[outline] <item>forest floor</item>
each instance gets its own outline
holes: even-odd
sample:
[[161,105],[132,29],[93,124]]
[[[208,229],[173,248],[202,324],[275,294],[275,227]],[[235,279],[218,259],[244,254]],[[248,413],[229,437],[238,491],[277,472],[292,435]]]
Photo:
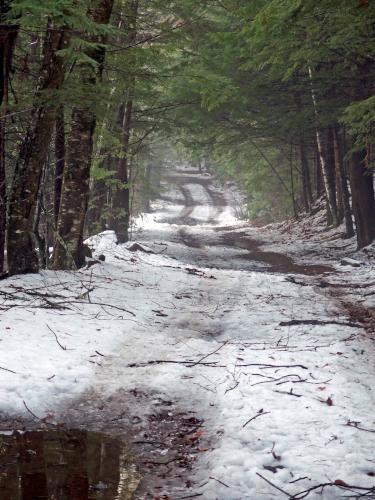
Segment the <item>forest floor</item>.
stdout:
[[[62,495],[55,498],[126,499],[145,499],[171,499],[194,498],[228,500],[319,497],[328,500],[343,498],[375,498],[375,430],[373,382],[375,378],[375,263],[373,247],[356,254],[354,241],[341,238],[340,229],[325,231],[320,212],[301,221],[256,228],[235,217],[240,198],[233,186],[223,190],[210,175],[182,168],[163,180],[162,197],[152,205],[152,212],[138,219],[132,243],[118,246],[111,231],[88,239],[97,256],[103,254],[106,259],[75,273],[44,271],[37,275],[15,276],[1,283],[0,366],[1,429],[9,436],[14,429],[34,431],[22,444],[28,460],[45,452],[53,430],[80,429],[85,433],[102,432],[117,439],[103,444],[102,434],[84,434],[83,443],[70,433],[68,441],[80,458],[79,471],[57,479],[49,470],[57,465],[44,456],[43,474],[51,474],[43,486],[88,476],[83,486],[91,495]],[[12,500],[21,481],[11,480],[17,474],[7,453],[0,453],[0,498]],[[73,458],[62,458],[61,453],[53,456],[61,466]],[[117,436],[127,444],[126,453],[118,446]]]

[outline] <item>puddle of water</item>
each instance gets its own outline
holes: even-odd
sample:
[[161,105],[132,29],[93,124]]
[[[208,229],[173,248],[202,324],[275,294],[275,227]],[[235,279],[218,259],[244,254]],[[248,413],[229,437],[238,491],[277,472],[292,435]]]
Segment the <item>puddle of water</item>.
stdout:
[[47,430],[5,433],[0,434],[0,500],[35,500],[40,499],[59,500],[131,500],[139,482],[139,475],[131,455],[122,442],[104,434],[81,430],[47,429]]

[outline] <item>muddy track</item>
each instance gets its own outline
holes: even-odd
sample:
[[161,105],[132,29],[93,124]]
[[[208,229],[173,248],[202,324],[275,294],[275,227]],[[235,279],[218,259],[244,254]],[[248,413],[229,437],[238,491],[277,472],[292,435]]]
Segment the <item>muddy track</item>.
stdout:
[[193,226],[198,224],[202,224],[202,220],[199,220],[191,216],[195,207],[200,206],[200,203],[195,200],[190,190],[185,186],[190,185],[198,185],[202,187],[207,194],[210,201],[208,205],[211,213],[206,221],[203,221],[203,223],[215,225],[219,216],[228,204],[223,194],[214,190],[210,187],[212,180],[210,177],[205,178],[191,175],[185,175],[179,176],[175,176],[168,176],[166,179],[168,183],[176,186],[182,193],[184,200],[184,206],[177,217],[163,219],[166,222],[178,225],[188,225]]
[[299,274],[311,276],[320,275],[324,273],[334,272],[334,268],[324,265],[296,264],[292,258],[284,254],[268,251],[263,251],[260,247],[263,242],[251,238],[244,232],[234,232],[230,231],[220,236],[221,244],[231,247],[247,250],[248,254],[239,254],[236,258],[257,262],[265,263],[267,267],[263,270],[270,272],[288,274]]

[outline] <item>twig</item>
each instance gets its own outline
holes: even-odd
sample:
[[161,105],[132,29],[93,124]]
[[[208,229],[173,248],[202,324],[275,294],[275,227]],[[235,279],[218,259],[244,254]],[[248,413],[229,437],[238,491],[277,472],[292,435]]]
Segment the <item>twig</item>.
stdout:
[[62,345],[59,341],[58,337],[57,336],[57,335],[48,324],[46,324],[47,328],[52,332],[55,338],[57,343],[60,347],[62,350],[67,351],[67,347]]
[[353,427],[359,430],[365,431],[366,432],[375,433],[375,430],[363,428],[364,427],[359,427],[358,424],[359,422],[350,421],[350,420],[344,425],[346,426]]
[[293,389],[290,389],[290,391],[282,391],[276,390],[272,392],[274,392],[282,394],[286,394],[292,396],[298,397],[298,398],[303,396],[300,394],[293,393]]
[[[185,366],[190,367],[191,366],[191,362],[182,360],[181,361],[173,360],[153,360],[143,363],[132,363],[126,366],[133,368],[134,367],[142,367],[155,364],[162,364],[164,363],[169,364],[181,364]],[[199,363],[195,363],[203,366],[215,368],[224,367],[223,365],[217,365],[216,362],[212,362],[208,363],[201,362]]]
[[181,497],[176,498],[176,500],[180,500],[194,498],[203,496],[203,493],[196,493],[198,494],[194,494]]
[[333,320],[329,321],[325,320],[316,320],[313,319],[309,320],[297,320],[283,321],[279,323],[279,326],[283,326],[304,325],[327,325],[332,324],[344,326],[355,327],[357,328],[362,326],[361,324],[352,322],[338,321]]
[[24,400],[23,399],[23,403],[26,409],[33,417],[39,421],[43,421],[44,423],[43,419],[42,419],[33,413],[29,408]]
[[6,371],[14,374],[16,374],[18,373],[10,369],[6,368],[0,366],[0,370]]
[[271,413],[270,411],[266,412],[260,411],[262,412],[258,412],[258,414],[257,414],[251,418],[242,426],[243,428],[247,426],[250,422],[261,416]]
[[[299,375],[295,374],[288,374],[290,375],[285,375],[281,377],[277,378],[273,377],[266,377],[270,379],[271,380],[266,380],[254,383],[255,384],[251,384],[251,386],[260,385],[258,384],[273,383],[278,382],[282,380],[286,378],[293,377],[297,377],[299,380],[296,382],[304,382],[307,380],[305,379],[301,379],[301,377]],[[294,383],[296,381],[288,380],[286,382]],[[277,383],[276,385],[280,385],[281,384]],[[259,374],[254,374],[257,375]]]
[[220,480],[214,477],[211,476],[208,478],[216,481],[224,486],[228,488],[230,488],[230,486],[229,486]]
[[252,363],[248,364],[239,364],[236,366],[240,367],[259,366],[263,368],[299,368],[307,370],[308,369],[306,366],[298,364],[290,365],[276,365],[260,363]]
[[[85,302],[77,300],[68,300],[67,303],[72,303],[90,305],[97,305],[101,306],[110,307],[127,313],[133,316],[134,318],[137,315],[133,312],[119,306],[118,306],[111,304],[96,302]],[[53,303],[53,305],[58,305],[64,302],[55,302],[57,303]]]
[[227,340],[221,344],[217,349],[212,352],[209,353],[201,358],[197,361],[190,365],[189,366],[189,367],[193,367],[199,364],[201,364],[201,362],[210,356],[216,353],[225,346],[228,342],[228,340]]
[[306,476],[302,477],[301,477],[297,479],[290,481],[289,480],[289,484],[293,484],[300,481],[306,479],[310,479]]
[[261,473],[256,472],[256,476],[257,475],[260,477],[266,482],[273,487],[284,494],[290,498],[294,498],[289,493],[282,489],[277,486],[260,474]]

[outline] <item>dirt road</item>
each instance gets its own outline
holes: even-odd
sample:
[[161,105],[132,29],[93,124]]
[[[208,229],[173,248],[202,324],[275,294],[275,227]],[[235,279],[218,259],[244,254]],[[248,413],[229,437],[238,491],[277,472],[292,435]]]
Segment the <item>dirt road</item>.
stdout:
[[[1,398],[11,386],[13,396],[3,406],[2,429],[73,428],[89,434],[58,437],[59,442],[75,443],[68,461],[77,463],[77,456],[86,457],[77,472],[88,498],[127,499],[141,478],[134,498],[140,500],[199,498],[207,500],[242,500],[260,498],[285,498],[310,489],[320,491],[324,500],[342,499],[342,483],[334,484],[337,479],[371,492],[373,436],[373,394],[368,382],[375,350],[362,336],[361,324],[349,316],[318,284],[335,272],[330,266],[301,264],[281,252],[262,250],[262,234],[237,219],[238,196],[233,188],[223,191],[211,176],[181,168],[164,179],[162,197],[153,203],[153,212],[142,217],[133,236],[139,247],[117,246],[108,232],[90,240],[97,252],[106,255],[106,262],[75,274],[51,273],[8,284],[13,294],[22,294],[22,312],[15,307],[6,312],[17,326],[10,336],[6,330],[0,340],[9,357],[0,360],[0,366],[18,368],[29,376],[18,379],[10,372],[0,386]],[[37,442],[58,439],[43,432],[20,443],[22,457],[28,445],[38,455],[49,448]],[[51,473],[48,468],[38,471],[44,496]],[[47,311],[35,304],[35,290],[42,290],[41,305],[47,296]],[[36,353],[25,358],[12,338],[21,338],[25,353]],[[72,480],[71,465],[58,481]],[[93,433],[97,432],[116,437],[115,441]],[[347,463],[340,459],[345,456],[354,458]],[[14,468],[4,478],[14,478]],[[20,481],[13,481],[12,487],[19,488]]]

